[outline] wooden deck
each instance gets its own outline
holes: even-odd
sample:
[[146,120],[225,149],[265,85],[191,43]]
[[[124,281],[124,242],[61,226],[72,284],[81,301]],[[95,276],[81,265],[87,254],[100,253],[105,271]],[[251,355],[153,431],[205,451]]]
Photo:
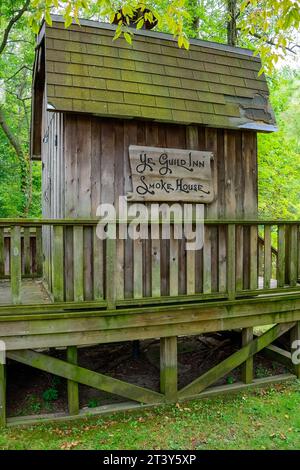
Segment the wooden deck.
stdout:
[[[79,416],[79,383],[132,401],[150,405],[183,400],[202,395],[220,379],[237,367],[242,367],[242,387],[256,384],[253,369],[253,356],[290,331],[292,342],[300,339],[300,222],[250,221],[206,221],[204,229],[205,239],[201,258],[194,252],[186,253],[180,240],[171,239],[168,247],[163,239],[144,245],[132,240],[126,245],[120,237],[100,241],[96,236],[97,221],[7,221],[0,223],[0,247],[10,246],[7,252],[0,249],[0,348],[5,349],[6,358],[67,379],[69,416]],[[95,344],[154,339],[160,338],[160,392],[139,386],[81,367],[77,362],[77,348]],[[183,388],[178,387],[178,369],[177,338],[227,330],[241,330],[241,348]],[[0,424],[6,424],[5,405],[6,394],[5,367],[0,357]],[[51,232],[51,256],[43,256],[41,248],[41,233],[44,228]],[[276,345],[271,354],[291,363],[291,352],[281,349]],[[65,360],[58,359],[46,351],[53,348],[66,348]],[[274,325],[259,337],[255,337],[253,328],[266,325]],[[51,290],[51,299],[45,289],[39,275],[42,268]],[[34,228],[39,239],[36,244],[29,244]],[[300,377],[300,366],[292,365],[296,377]],[[259,233],[264,235],[263,247],[259,237]],[[9,233],[9,244],[2,241]],[[87,252],[85,242],[92,241]],[[36,247],[34,251],[29,251],[28,246]]]
[[[22,304],[26,305],[35,304],[46,304],[51,303],[51,299],[43,285],[42,281],[37,279],[24,279],[21,284],[21,292]],[[10,280],[0,280],[0,306],[8,305],[12,305],[11,284]]]
[[[23,279],[21,285],[21,291],[22,305],[43,304],[47,304],[52,303],[52,301],[49,294],[45,288],[42,279]],[[8,280],[0,280],[0,306],[11,305],[12,303],[11,286],[11,282]],[[277,286],[277,282],[275,279],[271,279],[270,286],[274,290]],[[263,278],[259,276],[259,284],[258,282],[259,289],[263,289]]]

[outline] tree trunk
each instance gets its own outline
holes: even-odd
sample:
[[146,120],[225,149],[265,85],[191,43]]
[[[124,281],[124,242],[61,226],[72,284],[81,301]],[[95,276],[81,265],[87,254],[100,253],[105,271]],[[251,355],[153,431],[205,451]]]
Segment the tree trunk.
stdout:
[[236,24],[237,12],[237,0],[228,0],[227,3],[228,18],[227,27],[227,39],[228,45],[235,46],[237,45],[237,28]]
[[28,215],[31,202],[32,187],[31,168],[31,164],[29,156],[24,154],[21,144],[18,138],[14,134],[7,122],[4,113],[0,108],[0,126],[14,150],[19,160],[21,173],[21,190],[23,194],[23,200],[22,215],[26,217]]

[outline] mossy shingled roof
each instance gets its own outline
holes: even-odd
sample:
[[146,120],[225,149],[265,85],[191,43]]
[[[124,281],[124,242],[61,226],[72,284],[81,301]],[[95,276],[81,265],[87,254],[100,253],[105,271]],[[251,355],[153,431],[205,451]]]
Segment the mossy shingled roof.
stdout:
[[202,124],[214,127],[235,128],[248,128],[267,131],[274,130],[275,122],[268,98],[268,89],[264,75],[258,76],[261,65],[259,58],[253,56],[250,51],[202,41],[191,41],[189,50],[180,49],[175,41],[168,35],[146,31],[136,31],[132,45],[127,44],[123,38],[113,41],[114,27],[106,24],[88,21],[82,21],[81,26],[73,25],[65,30],[61,17],[54,17],[53,26],[45,26],[46,79],[48,106],[66,112],[80,112],[110,117],[147,119],[186,124]]

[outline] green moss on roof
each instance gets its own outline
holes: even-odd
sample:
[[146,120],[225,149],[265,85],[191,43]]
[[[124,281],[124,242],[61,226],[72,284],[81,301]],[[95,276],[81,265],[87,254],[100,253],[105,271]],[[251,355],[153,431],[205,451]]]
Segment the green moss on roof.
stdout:
[[128,45],[123,38],[113,42],[114,28],[110,25],[88,22],[83,22],[80,28],[74,24],[66,31],[60,17],[54,17],[53,27],[45,26],[46,68],[46,80],[48,103],[59,111],[69,111],[125,118],[141,118],[188,124],[204,124],[217,127],[238,128],[242,126],[260,129],[262,125],[270,130],[276,124],[268,99],[268,90],[265,77],[256,75],[261,66],[258,58],[252,56],[249,52],[203,41],[191,41],[190,51],[179,49],[176,42],[168,36],[149,32],[136,32],[132,46]]

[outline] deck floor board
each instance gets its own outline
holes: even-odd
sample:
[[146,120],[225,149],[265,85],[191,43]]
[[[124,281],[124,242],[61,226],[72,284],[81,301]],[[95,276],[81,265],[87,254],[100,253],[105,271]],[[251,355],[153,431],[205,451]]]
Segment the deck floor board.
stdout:
[[[44,304],[51,303],[51,299],[43,285],[42,280],[32,279],[22,280],[21,294],[22,304]],[[0,280],[0,305],[12,305],[11,294],[11,286],[9,280]]]

